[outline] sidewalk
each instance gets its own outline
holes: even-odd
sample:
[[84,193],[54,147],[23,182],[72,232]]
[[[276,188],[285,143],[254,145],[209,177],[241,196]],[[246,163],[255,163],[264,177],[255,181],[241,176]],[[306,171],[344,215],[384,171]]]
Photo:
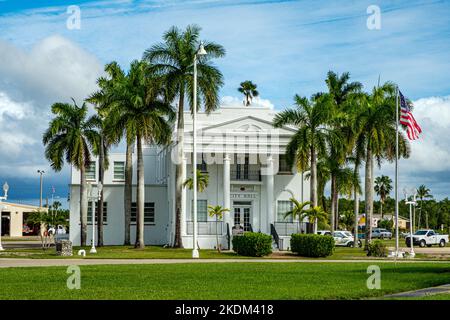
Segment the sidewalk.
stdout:
[[[148,264],[176,264],[199,263],[365,263],[369,264],[388,263],[395,263],[395,260],[351,260],[297,259],[38,259],[2,258],[0,261],[0,268],[19,267],[41,267],[58,266],[81,265],[105,265]],[[450,264],[450,261],[432,261],[410,260],[397,260],[396,263],[439,263]]]
[[442,286],[426,288],[413,291],[404,292],[383,296],[386,298],[408,298],[421,297],[430,296],[438,294],[450,293],[450,284],[446,284],[448,285],[442,285]]

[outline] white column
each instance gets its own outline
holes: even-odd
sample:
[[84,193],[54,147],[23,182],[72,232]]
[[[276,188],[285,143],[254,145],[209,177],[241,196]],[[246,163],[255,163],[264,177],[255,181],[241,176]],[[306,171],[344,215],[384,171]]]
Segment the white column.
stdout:
[[224,208],[228,208],[230,211],[226,214],[225,215],[225,222],[230,224],[230,228],[232,228],[231,219],[232,214],[231,210],[230,193],[230,156],[227,152],[224,157],[223,166],[223,206]]
[[274,165],[272,156],[268,156],[267,162],[268,160],[266,181],[267,181],[266,187],[267,195],[266,194],[267,203],[266,208],[267,206],[267,220],[266,233],[270,234],[270,224],[273,223],[274,219],[274,175],[273,173],[274,169]]
[[[183,187],[182,191],[181,212],[180,222],[181,236],[186,236],[186,230],[187,210],[187,192],[186,188]],[[186,181],[187,171],[187,159],[185,153],[182,158],[183,174],[182,181]]]

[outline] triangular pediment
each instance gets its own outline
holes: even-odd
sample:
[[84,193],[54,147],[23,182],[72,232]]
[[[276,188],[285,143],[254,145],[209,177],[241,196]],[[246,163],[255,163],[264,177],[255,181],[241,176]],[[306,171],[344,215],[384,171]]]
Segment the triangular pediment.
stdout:
[[[272,122],[265,119],[258,118],[253,116],[243,116],[243,117],[203,127],[202,125],[201,129],[205,134],[210,133],[217,133],[222,132],[241,134],[249,133],[268,132],[275,129],[273,126]],[[296,132],[294,129],[287,127],[277,128],[279,134],[291,135]]]

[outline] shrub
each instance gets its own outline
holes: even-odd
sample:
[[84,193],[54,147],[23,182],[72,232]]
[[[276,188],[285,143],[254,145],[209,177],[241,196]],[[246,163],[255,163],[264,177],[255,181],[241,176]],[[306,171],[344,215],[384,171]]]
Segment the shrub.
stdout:
[[242,235],[234,236],[232,241],[233,249],[237,254],[244,256],[249,256],[258,257],[265,256],[272,253],[272,236],[261,233],[246,232]]
[[291,251],[301,256],[310,257],[324,257],[332,255],[334,251],[335,246],[335,242],[333,236],[326,236],[314,234],[293,234],[290,241],[291,247]]
[[383,242],[379,240],[376,240],[370,243],[369,242],[367,256],[380,257],[386,257],[388,254],[388,250],[386,246]]

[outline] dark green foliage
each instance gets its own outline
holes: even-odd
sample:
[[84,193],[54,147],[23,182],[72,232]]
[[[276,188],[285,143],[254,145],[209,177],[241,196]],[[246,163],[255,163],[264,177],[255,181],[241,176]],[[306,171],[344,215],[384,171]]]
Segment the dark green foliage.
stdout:
[[380,240],[376,240],[369,243],[368,249],[367,256],[378,257],[386,257],[388,253],[388,250],[386,245]]
[[291,251],[301,256],[310,257],[326,257],[332,255],[334,251],[335,246],[335,242],[333,237],[313,234],[293,234],[291,237]]
[[388,230],[392,232],[394,224],[394,221],[392,220],[380,220],[378,223],[378,227],[387,229]]
[[260,257],[268,255],[272,252],[272,236],[260,233],[247,232],[242,235],[238,236],[234,236],[232,241],[233,249],[236,253],[243,256],[247,256]]

